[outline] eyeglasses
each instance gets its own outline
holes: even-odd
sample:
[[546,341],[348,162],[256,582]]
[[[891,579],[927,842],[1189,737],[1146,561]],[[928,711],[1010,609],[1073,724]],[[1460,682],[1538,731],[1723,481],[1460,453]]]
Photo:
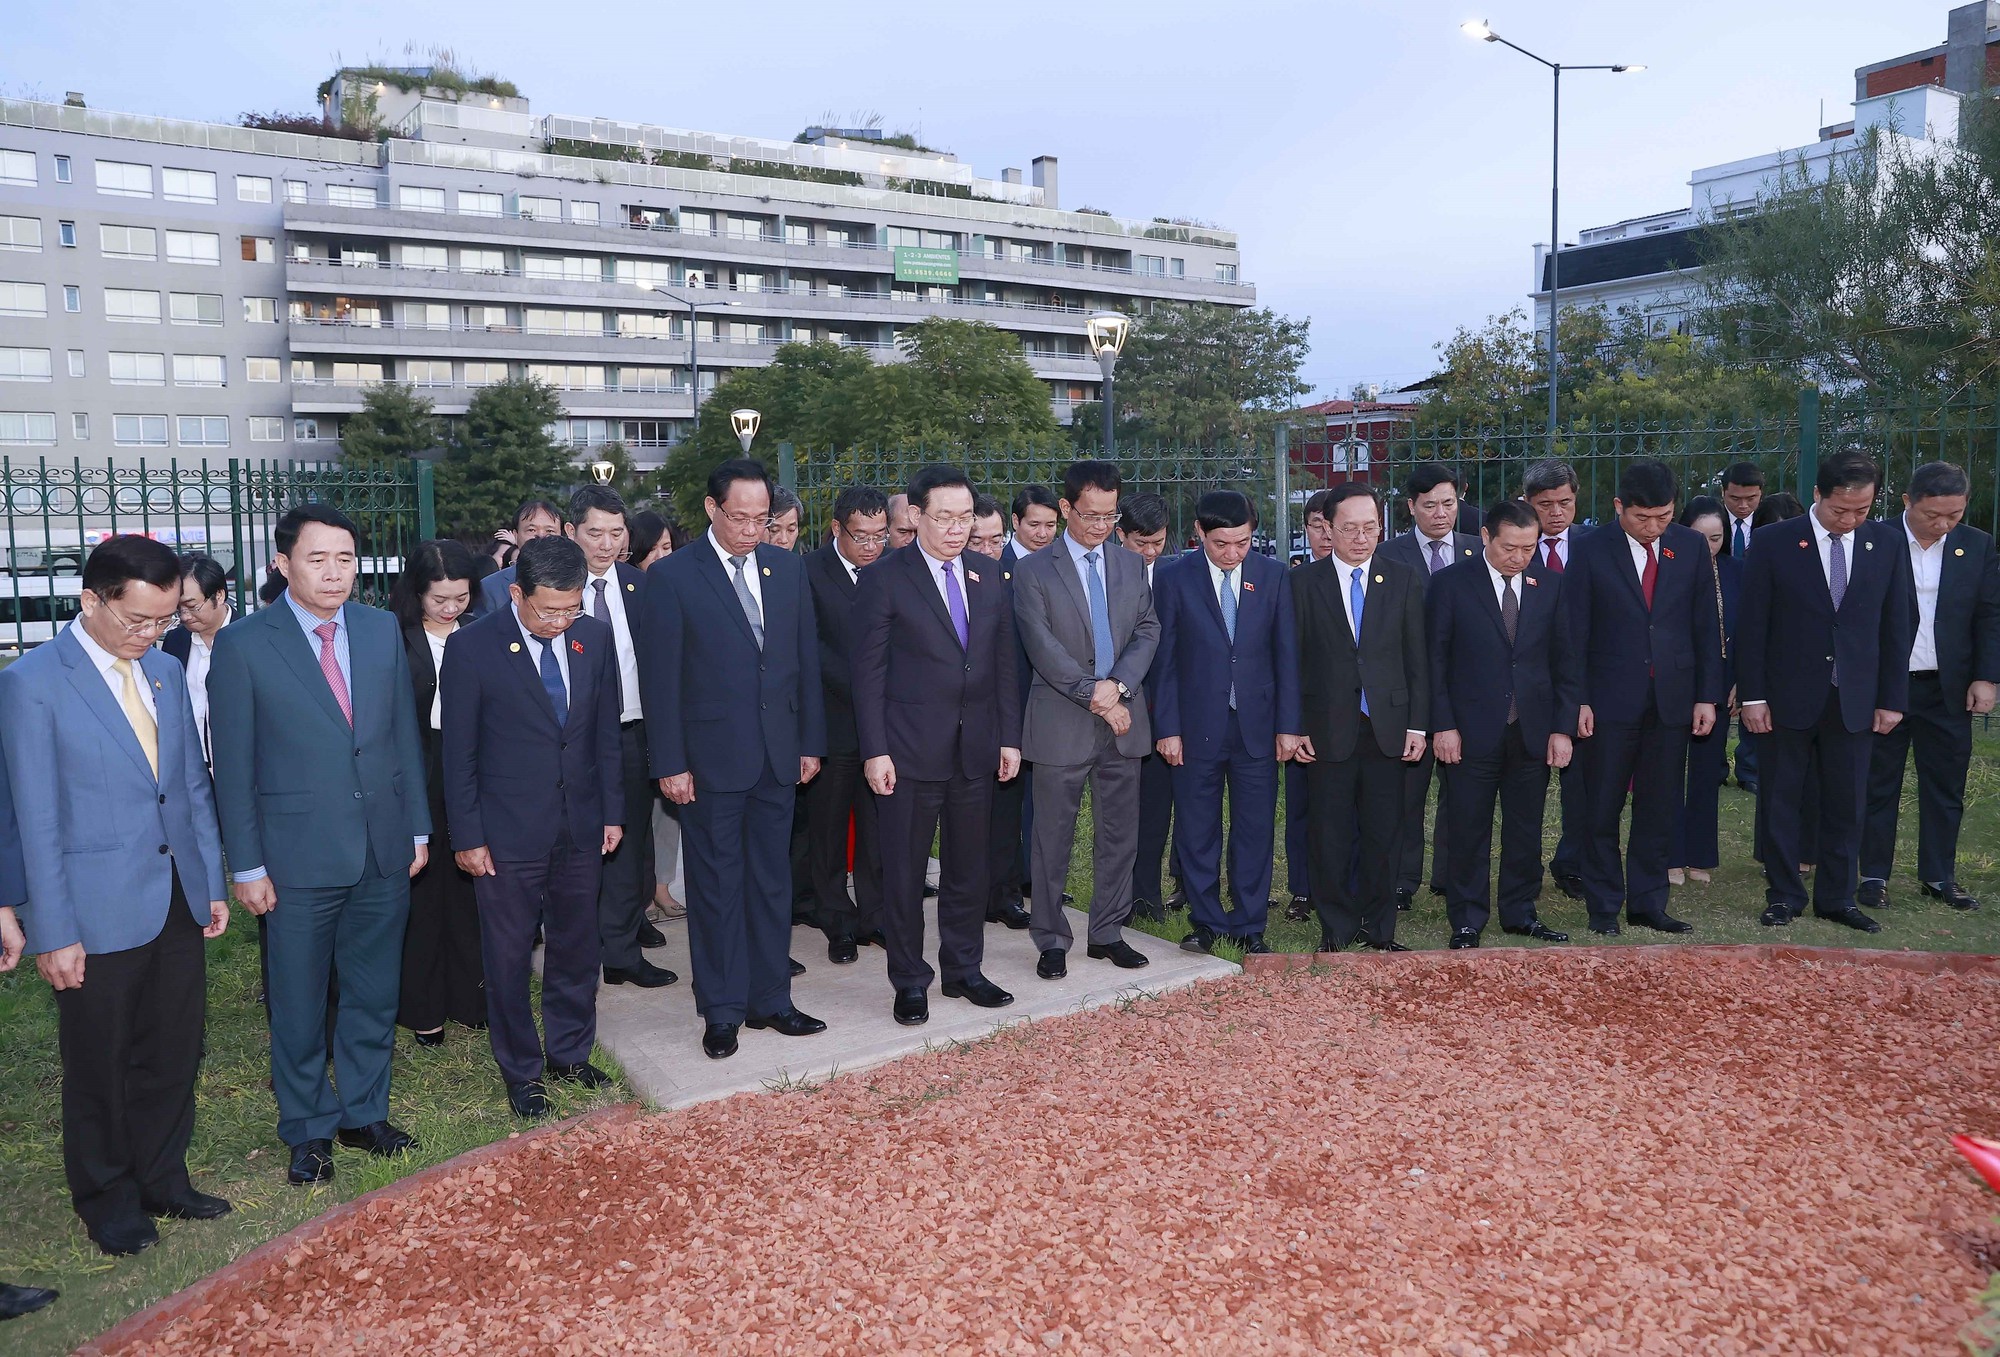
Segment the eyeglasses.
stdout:
[[1119,513],[1115,511],[1107,513],[1082,513],[1073,511],[1070,515],[1071,519],[1080,521],[1096,527],[1109,527],[1115,525],[1120,517]]
[[1335,535],[1353,539],[1358,539],[1376,536],[1380,531],[1380,525],[1372,522],[1356,525],[1344,525],[1334,526],[1330,529]]
[[845,537],[861,546],[880,545],[887,543],[889,535],[886,530],[872,533],[857,533],[849,530],[843,526],[839,530]]
[[535,615],[538,620],[546,624],[560,623],[567,625],[581,616],[584,610],[580,607],[564,609],[546,610],[529,602],[528,607]]
[[772,517],[767,513],[758,513],[742,514],[723,512],[720,517],[739,530],[755,527],[761,529],[770,523]]
[[163,634],[175,624],[179,615],[179,609],[172,615],[166,617],[137,620],[128,619],[100,593],[98,597],[101,605],[110,616],[121,625],[126,635],[136,638]]
[[955,529],[969,530],[976,524],[976,516],[970,513],[957,515],[941,516],[926,512],[922,515],[940,528],[949,531]]
[[177,615],[184,617],[197,616],[218,606],[224,596],[219,593],[215,597],[199,599],[193,602],[184,601],[177,606]]

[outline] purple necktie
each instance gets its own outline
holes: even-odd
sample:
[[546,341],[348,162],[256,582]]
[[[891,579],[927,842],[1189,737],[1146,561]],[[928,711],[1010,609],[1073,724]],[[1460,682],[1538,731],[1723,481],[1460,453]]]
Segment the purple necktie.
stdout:
[[944,562],[941,567],[944,575],[945,589],[948,607],[957,637],[963,650],[969,648],[969,632],[965,600],[954,570],[954,562]]

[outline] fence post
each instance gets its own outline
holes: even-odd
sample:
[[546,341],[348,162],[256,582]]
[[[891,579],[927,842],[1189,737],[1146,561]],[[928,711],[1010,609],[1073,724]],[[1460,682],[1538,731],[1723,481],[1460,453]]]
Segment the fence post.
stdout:
[[232,529],[232,541],[236,587],[236,616],[241,617],[247,614],[245,581],[247,552],[243,520],[243,488],[240,461],[232,456],[228,461],[229,492]]
[[796,493],[798,480],[794,446],[791,442],[785,441],[778,444],[779,464],[779,485]]
[[1280,564],[1289,565],[1290,530],[1288,473],[1289,469],[1288,425],[1280,423],[1274,429],[1274,476],[1275,498],[1274,529],[1277,550],[1276,557]]
[[416,480],[419,536],[418,541],[429,541],[436,537],[436,522],[434,464],[423,458],[415,458],[413,462]]
[[1799,422],[1799,458],[1797,492],[1801,504],[1810,506],[1817,477],[1819,442],[1820,393],[1816,386],[1800,389],[1798,402]]

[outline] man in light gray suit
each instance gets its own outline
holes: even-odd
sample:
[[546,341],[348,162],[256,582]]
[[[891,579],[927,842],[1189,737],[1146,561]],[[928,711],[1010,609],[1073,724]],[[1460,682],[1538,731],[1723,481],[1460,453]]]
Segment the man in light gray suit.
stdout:
[[170,547],[142,536],[116,536],[93,548],[83,565],[80,619],[0,673],[0,745],[4,746],[7,819],[17,823],[25,891],[19,915],[27,949],[55,993],[62,1075],[63,1163],[73,1206],[100,1251],[134,1255],[158,1242],[151,1216],[210,1220],[232,1209],[226,1200],[193,1189],[186,1162],[203,1044],[206,940],[222,935],[228,921],[221,848],[206,763],[180,665],[151,645],[175,620],[180,588],[179,562]]
[[[1385,542],[1376,554],[1411,566],[1425,586],[1436,571],[1479,555],[1484,548],[1480,536],[1457,531],[1462,484],[1457,472],[1440,462],[1425,462],[1412,469],[1404,488],[1413,523],[1412,529]],[[1406,770],[1403,843],[1396,881],[1396,900],[1399,910],[1409,910],[1423,879],[1424,838],[1423,817],[1435,765],[1433,754],[1427,745],[1422,757]],[[1444,896],[1449,858],[1440,788],[1440,810],[1432,834],[1431,890]]]
[[1137,554],[1107,542],[1118,519],[1119,471],[1111,462],[1091,460],[1070,465],[1060,506],[1067,528],[1051,545],[1019,561],[1012,576],[1017,628],[1033,672],[1023,723],[1023,757],[1038,766],[1033,783],[1032,936],[1041,954],[1036,973],[1047,980],[1063,977],[1073,933],[1061,906],[1083,789],[1088,781],[1093,791],[1094,865],[1087,955],[1126,968],[1143,967],[1149,959],[1122,939],[1122,926],[1132,907],[1131,883],[1137,848],[1141,761],[1153,745],[1143,685],[1160,637],[1144,563]]

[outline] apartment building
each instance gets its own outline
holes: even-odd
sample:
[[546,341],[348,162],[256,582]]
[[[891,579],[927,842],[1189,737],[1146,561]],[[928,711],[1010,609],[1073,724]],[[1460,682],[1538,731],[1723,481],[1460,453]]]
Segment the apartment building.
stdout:
[[1207,225],[1061,208],[1054,156],[988,180],[952,155],[886,143],[875,133],[818,129],[790,142],[531,112],[527,101],[424,86],[424,72],[403,72],[408,90],[350,69],[331,82],[330,108],[352,107],[361,93],[386,136],[356,140],[115,113],[69,104],[0,99],[0,453],[21,459],[329,457],[368,385],[393,379],[419,386],[447,419],[462,414],[479,386],[531,374],[559,389],[566,410],[556,432],[579,449],[617,439],[646,467],[689,430],[696,400],[730,369],[765,365],[784,342],[828,340],[895,362],[900,330],[931,315],[983,320],[1016,334],[1059,415],[1098,396],[1098,370],[1084,340],[1084,317],[1105,308],[1137,315],[1163,300],[1254,305],[1233,233]]

